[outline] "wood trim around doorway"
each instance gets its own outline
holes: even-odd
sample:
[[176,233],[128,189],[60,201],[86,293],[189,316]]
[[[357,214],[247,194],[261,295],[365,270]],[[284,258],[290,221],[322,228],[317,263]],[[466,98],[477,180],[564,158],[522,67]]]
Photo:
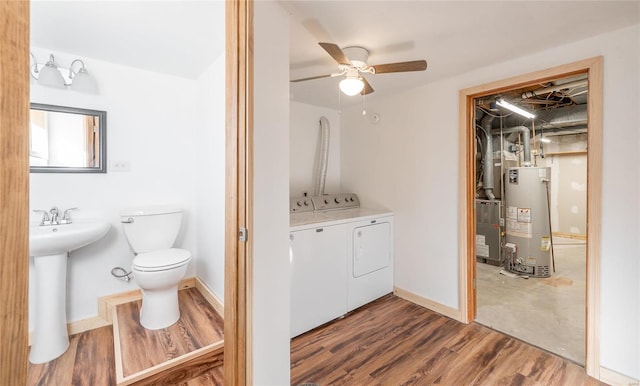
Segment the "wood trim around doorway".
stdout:
[[587,171],[588,184],[587,191],[587,254],[586,355],[585,369],[588,375],[598,379],[600,374],[599,355],[600,284],[601,206],[602,176],[602,119],[603,97],[603,56],[591,58],[482,85],[461,90],[459,94],[459,133],[460,137],[459,152],[460,162],[459,179],[459,287],[460,301],[459,305],[462,321],[469,324],[475,317],[476,305],[475,290],[473,284],[475,277],[475,214],[474,208],[475,190],[475,163],[474,152],[473,99],[516,88],[524,87],[567,76],[583,73],[588,73],[588,148]]
[[0,251],[0,265],[0,336],[0,384],[24,385],[27,381],[28,347],[28,280],[29,258],[28,246],[29,172],[29,2],[15,1],[2,1],[0,5],[0,24],[3,33],[0,39],[0,117],[0,195],[2,202],[0,206]]
[[253,0],[231,0],[226,2],[225,10],[226,26],[226,176],[225,270],[224,333],[225,338],[224,359],[225,384],[241,386],[252,383],[251,346],[251,278],[251,248],[249,243],[239,241],[239,233],[240,228],[251,229],[252,208],[250,204],[252,187],[251,178],[253,121],[252,117],[253,105],[252,101],[253,91]]

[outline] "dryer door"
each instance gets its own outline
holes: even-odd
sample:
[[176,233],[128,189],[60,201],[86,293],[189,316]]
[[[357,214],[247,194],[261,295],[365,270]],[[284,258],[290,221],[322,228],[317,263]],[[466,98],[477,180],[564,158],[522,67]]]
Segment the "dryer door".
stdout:
[[356,278],[387,267],[391,262],[390,240],[391,234],[390,224],[386,222],[358,227],[354,228],[353,233],[353,254],[352,252],[353,276]]

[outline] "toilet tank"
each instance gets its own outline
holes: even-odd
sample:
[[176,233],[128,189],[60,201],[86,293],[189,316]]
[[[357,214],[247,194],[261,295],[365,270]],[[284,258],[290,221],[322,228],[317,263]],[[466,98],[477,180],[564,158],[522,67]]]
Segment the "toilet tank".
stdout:
[[135,253],[142,253],[171,248],[173,245],[179,233],[182,219],[183,209],[173,206],[145,206],[143,207],[135,207],[126,209],[120,212],[121,220],[124,232],[131,247]]

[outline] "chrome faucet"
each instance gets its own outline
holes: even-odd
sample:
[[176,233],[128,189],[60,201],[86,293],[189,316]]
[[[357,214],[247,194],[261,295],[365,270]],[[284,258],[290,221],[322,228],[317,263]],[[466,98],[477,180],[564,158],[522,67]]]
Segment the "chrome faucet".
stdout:
[[48,212],[45,210],[33,210],[33,212],[38,213],[43,213],[43,217],[40,223],[40,226],[49,225],[51,224],[50,218]]
[[71,215],[70,217],[70,212],[79,209],[75,207],[74,208],[70,208],[66,209],[63,213],[63,216],[61,222],[63,224],[71,224],[72,222]]
[[59,211],[57,207],[53,207],[50,209],[51,219],[51,225],[59,225],[60,223],[59,218],[58,220],[59,215]]
[[67,209],[63,212],[62,219],[59,219],[60,213],[58,207],[52,207],[48,213],[46,210],[33,210],[33,212],[38,213],[42,213],[43,215],[42,219],[39,225],[42,226],[48,225],[52,225],[71,224],[72,222],[70,212],[79,209],[75,207]]

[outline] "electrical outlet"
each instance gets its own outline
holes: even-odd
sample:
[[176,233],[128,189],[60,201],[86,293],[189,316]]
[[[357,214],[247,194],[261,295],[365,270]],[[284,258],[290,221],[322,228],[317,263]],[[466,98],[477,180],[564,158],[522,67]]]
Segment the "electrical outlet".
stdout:
[[128,160],[115,160],[110,162],[110,171],[119,172],[129,172],[131,169],[131,162]]

